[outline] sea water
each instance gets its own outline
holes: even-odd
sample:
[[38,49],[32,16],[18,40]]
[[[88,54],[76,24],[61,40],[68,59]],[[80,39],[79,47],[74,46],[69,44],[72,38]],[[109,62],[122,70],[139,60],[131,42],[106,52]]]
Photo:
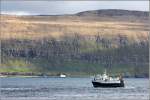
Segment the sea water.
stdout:
[[125,87],[117,88],[94,88],[92,85],[91,80],[93,79],[89,78],[68,78],[70,77],[64,78],[50,78],[52,77],[46,78],[23,78],[19,77],[15,78],[11,77],[13,78],[0,78],[1,85],[0,88],[1,92],[0,94],[1,100],[149,100],[149,79],[143,78],[126,78],[125,81]]

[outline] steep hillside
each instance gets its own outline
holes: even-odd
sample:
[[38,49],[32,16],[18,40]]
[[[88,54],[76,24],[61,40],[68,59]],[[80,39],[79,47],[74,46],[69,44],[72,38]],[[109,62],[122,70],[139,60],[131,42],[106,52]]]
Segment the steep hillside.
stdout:
[[1,15],[1,30],[2,62],[0,72],[21,72],[54,73],[58,73],[62,72],[72,74],[93,74],[101,72],[105,68],[109,69],[113,73],[123,73],[127,76],[148,76],[148,33],[149,29],[148,24],[148,12],[137,11],[115,10],[98,10],[96,11],[86,11],[71,15],[57,15],[53,16],[49,15],[29,16],[19,16]]

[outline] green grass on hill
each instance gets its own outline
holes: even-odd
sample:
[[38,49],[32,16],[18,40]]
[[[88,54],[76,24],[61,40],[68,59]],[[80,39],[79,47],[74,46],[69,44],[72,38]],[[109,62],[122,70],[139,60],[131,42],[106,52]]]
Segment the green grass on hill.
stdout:
[[[51,74],[55,75],[61,73],[65,73],[71,75],[83,75],[81,76],[88,75],[101,74],[106,69],[112,75],[117,75],[122,74],[128,76],[134,76],[135,74],[135,70],[133,66],[128,64],[114,64],[113,63],[112,68],[107,68],[102,64],[96,63],[92,63],[81,61],[69,61],[57,62],[53,62],[49,61],[46,59],[27,59],[29,60],[23,59],[17,59],[13,58],[6,61],[2,65],[0,72],[22,72],[26,73],[30,72],[39,73],[46,73],[51,75]],[[146,70],[146,66],[143,70],[140,69],[140,73],[137,74],[145,74]]]

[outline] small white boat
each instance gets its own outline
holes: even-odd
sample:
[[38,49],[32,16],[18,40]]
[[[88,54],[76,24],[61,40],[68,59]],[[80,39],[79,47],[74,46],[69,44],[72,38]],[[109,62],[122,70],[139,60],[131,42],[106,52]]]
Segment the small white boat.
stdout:
[[60,78],[65,78],[67,76],[64,74],[60,74]]

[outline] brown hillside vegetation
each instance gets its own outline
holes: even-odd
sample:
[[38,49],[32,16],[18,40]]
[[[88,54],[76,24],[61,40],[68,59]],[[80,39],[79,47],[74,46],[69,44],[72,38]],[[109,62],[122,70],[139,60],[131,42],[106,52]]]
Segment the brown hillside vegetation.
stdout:
[[115,15],[111,15],[107,13],[102,13],[98,14],[93,11],[90,12],[82,12],[74,15],[70,15],[50,16],[43,16],[19,16],[1,15],[1,25],[2,39],[11,39],[24,38],[37,39],[47,37],[56,37],[58,38],[64,35],[64,34],[71,35],[75,33],[77,33],[81,35],[96,35],[97,33],[101,34],[105,36],[114,36],[119,34],[123,34],[131,38],[135,38],[143,36],[143,37],[147,37],[148,27],[148,16],[143,14],[141,11],[141,16],[135,14],[137,13],[133,12],[126,15],[118,15],[118,13],[117,12],[124,12],[126,11],[116,11],[116,16]]

